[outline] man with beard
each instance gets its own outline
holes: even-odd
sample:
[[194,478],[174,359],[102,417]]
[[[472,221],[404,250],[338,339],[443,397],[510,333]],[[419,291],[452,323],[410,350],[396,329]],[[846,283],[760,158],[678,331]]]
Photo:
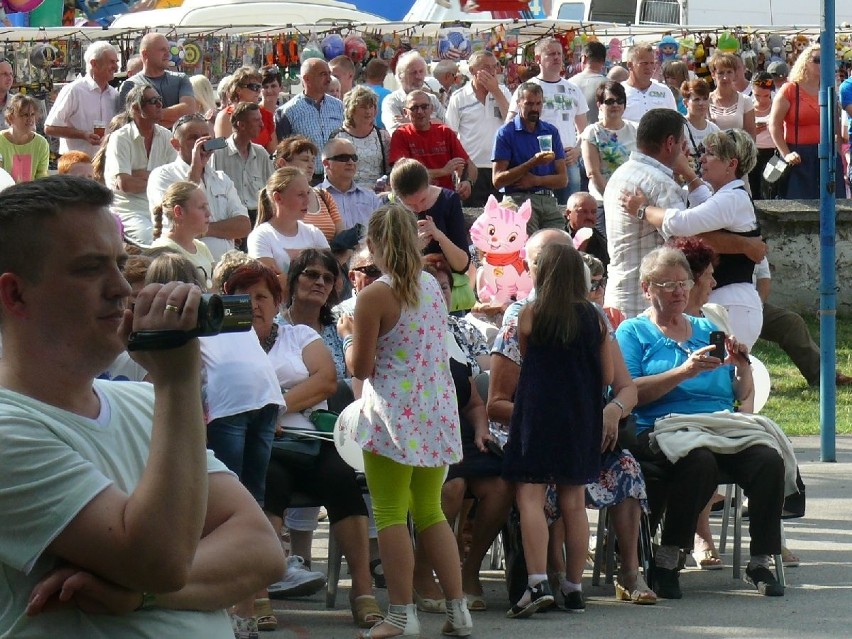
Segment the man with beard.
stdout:
[[[528,81],[518,88],[518,114],[499,129],[496,135],[492,157],[493,165],[493,185],[504,194],[504,202],[519,207],[525,200],[530,200],[533,213],[527,225],[527,231],[530,235],[540,228],[564,228],[563,208],[558,205],[553,191],[564,187],[568,183],[564,149],[558,131],[555,126],[541,120],[543,97],[542,87]],[[550,150],[546,150],[549,142]]]

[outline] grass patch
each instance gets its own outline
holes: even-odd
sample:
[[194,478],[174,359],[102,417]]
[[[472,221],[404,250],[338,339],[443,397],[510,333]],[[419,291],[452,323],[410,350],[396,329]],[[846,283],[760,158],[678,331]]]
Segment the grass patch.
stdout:
[[[818,435],[820,431],[819,389],[810,387],[785,353],[774,343],[758,340],[753,350],[755,355],[766,365],[771,377],[771,390],[769,398],[761,413],[777,422],[789,436]],[[837,321],[836,347],[837,369],[847,374],[852,374],[852,323]],[[841,434],[852,434],[852,386],[837,388],[836,415],[836,433]],[[819,343],[819,326],[816,318],[805,318],[814,341]]]

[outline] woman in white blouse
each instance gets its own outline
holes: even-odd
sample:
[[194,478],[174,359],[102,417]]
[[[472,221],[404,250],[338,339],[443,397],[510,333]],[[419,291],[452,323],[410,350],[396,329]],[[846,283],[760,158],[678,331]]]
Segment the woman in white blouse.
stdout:
[[258,199],[258,214],[255,229],[247,236],[248,254],[273,270],[279,277],[282,287],[286,291],[286,276],[291,261],[303,250],[309,248],[325,249],[330,247],[328,241],[319,229],[302,221],[307,214],[312,190],[303,172],[294,167],[285,167],[275,171],[270,177],[266,185],[260,192]]

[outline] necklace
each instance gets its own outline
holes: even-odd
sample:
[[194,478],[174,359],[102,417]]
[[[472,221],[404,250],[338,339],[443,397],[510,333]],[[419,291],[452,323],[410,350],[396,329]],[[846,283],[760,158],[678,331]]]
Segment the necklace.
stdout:
[[269,335],[261,341],[261,345],[263,349],[268,354],[276,342],[278,335],[278,327],[273,323],[272,329],[270,331]]

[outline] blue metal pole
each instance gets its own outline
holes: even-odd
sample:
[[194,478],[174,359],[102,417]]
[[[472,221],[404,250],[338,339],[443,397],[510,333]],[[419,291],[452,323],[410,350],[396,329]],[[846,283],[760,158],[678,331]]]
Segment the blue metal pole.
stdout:
[[820,244],[821,266],[820,295],[820,348],[821,352],[820,417],[821,462],[836,462],[836,381],[836,336],[835,203],[835,182],[844,178],[836,172],[835,120],[837,105],[835,86],[835,0],[821,0],[821,86],[819,95],[820,109],[820,182],[823,187],[820,200]]

